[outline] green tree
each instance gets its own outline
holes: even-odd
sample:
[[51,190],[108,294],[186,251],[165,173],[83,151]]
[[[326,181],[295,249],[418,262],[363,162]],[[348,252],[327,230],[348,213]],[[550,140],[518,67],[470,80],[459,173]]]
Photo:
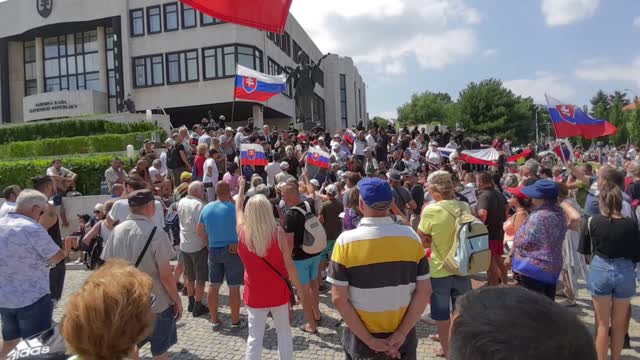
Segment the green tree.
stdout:
[[434,122],[443,123],[447,123],[451,117],[448,114],[449,110],[453,103],[450,95],[446,93],[435,93],[427,91],[426,92],[413,95],[410,102],[406,103],[398,108],[398,121],[402,126],[409,125],[428,124]]
[[628,99],[626,92],[622,92],[617,90],[613,92],[615,93],[609,95],[609,102],[613,105],[616,100],[616,99],[620,99],[623,107],[628,105],[632,102]]
[[468,134],[502,135],[510,139],[514,139],[518,142],[525,143],[535,138],[534,104],[532,98],[524,98],[514,95],[512,91],[504,87],[501,81],[497,79],[487,79],[478,83],[470,82],[465,89],[460,92],[458,103],[461,119]]
[[591,112],[589,113],[592,117],[599,118],[604,118],[609,112],[611,108],[611,104],[610,97],[602,90],[598,90],[595,96],[590,100],[591,106]]
[[609,113],[608,118],[603,118],[614,124],[618,129],[617,134],[610,139],[617,145],[624,144],[627,140],[629,136],[629,131],[625,120],[625,116],[623,110],[624,105],[622,96],[618,95],[612,98],[613,100],[610,112]]
[[389,122],[389,120],[382,117],[376,116],[371,121],[372,123],[377,125],[380,127],[386,128],[388,126]]
[[631,143],[638,144],[640,143],[640,99],[636,99],[636,109],[631,111],[624,112],[624,120],[628,127],[630,138]]

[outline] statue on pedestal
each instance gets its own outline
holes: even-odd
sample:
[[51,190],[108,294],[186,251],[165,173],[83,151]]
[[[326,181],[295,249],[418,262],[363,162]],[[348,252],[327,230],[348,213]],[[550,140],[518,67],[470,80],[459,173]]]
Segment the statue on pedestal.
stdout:
[[309,130],[316,126],[317,119],[313,119],[314,88],[316,84],[322,81],[323,73],[320,68],[322,62],[330,53],[325,55],[319,59],[318,63],[314,65],[309,64],[309,58],[301,51],[298,56],[300,63],[295,69],[287,67],[290,74],[286,82],[293,78],[293,86],[295,90],[294,98],[296,106],[296,116],[302,121],[304,130]]

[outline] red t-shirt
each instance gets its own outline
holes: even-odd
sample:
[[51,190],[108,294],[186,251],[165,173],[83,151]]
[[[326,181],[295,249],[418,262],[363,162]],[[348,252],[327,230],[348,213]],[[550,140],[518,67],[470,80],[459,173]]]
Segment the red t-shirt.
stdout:
[[201,155],[196,155],[194,161],[195,167],[197,173],[193,175],[196,176],[200,178],[202,178],[204,174],[203,167],[206,160],[206,157]]
[[[244,228],[240,230],[238,252],[245,267],[244,278],[244,286],[243,301],[248,307],[255,308],[268,308],[281,306],[288,303],[290,298],[290,292],[285,282],[259,256],[249,250],[246,244],[245,233]],[[283,255],[278,242],[277,233],[274,233],[271,243],[267,251],[265,258],[268,262],[282,274],[288,278],[288,273],[283,259]]]

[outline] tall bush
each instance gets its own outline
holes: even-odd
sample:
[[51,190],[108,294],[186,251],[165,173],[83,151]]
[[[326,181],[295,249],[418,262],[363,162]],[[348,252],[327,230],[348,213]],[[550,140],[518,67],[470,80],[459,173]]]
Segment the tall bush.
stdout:
[[[100,195],[100,184],[104,179],[104,172],[110,165],[111,160],[116,155],[106,154],[86,157],[63,157],[63,166],[78,174],[78,179],[77,188],[83,195]],[[0,189],[10,185],[17,185],[23,188],[27,188],[31,187],[31,178],[40,175],[45,175],[47,168],[51,166],[51,160],[19,160],[15,161],[0,161]]]
[[57,121],[29,123],[22,125],[14,125],[0,126],[0,144],[51,138],[61,138],[110,134],[123,134],[150,131],[158,128],[154,124],[146,122],[128,123],[115,123],[104,120],[66,120],[62,121]]
[[67,138],[47,139],[31,141],[13,142],[0,146],[0,159],[29,157],[80,154],[100,153],[118,151],[124,151],[128,144],[134,145],[137,149],[143,145],[141,140],[151,138],[154,133],[165,133],[160,130],[138,133],[88,136],[71,137]]

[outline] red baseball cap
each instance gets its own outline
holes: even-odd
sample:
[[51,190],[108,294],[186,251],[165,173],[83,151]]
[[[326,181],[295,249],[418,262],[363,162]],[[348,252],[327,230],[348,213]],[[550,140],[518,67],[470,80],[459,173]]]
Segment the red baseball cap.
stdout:
[[520,200],[522,200],[527,198],[529,197],[522,193],[522,188],[523,190],[524,186],[518,186],[520,187],[515,187],[507,188],[506,191],[508,193],[515,196]]

